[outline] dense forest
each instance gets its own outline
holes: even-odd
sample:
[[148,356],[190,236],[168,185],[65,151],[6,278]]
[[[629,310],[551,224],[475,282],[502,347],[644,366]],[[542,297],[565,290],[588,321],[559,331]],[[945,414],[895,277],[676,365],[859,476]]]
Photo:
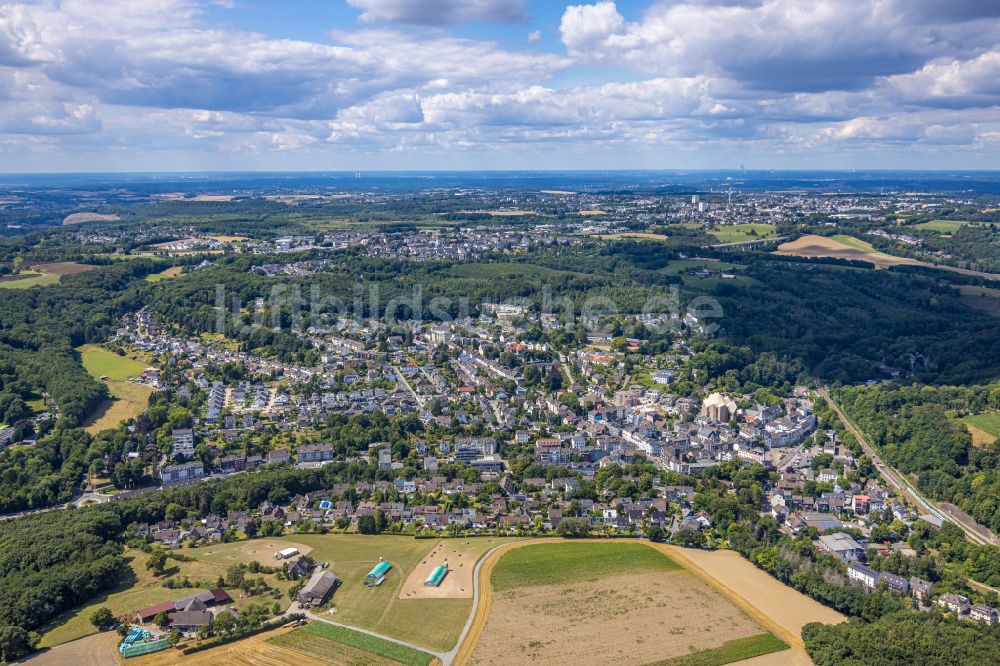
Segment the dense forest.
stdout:
[[917,475],[919,489],[935,499],[953,503],[971,515],[979,522],[995,531],[1000,530],[1000,448],[974,448],[969,432],[957,416],[1000,409],[1000,383],[994,385],[961,387],[901,386],[841,387],[836,394],[837,400],[892,465],[904,473]]
[[808,624],[804,627],[802,633],[807,651],[817,666],[897,666],[904,664],[911,666],[977,666],[1000,663],[1000,626],[987,626],[980,623],[947,621],[937,614],[897,613],[880,618],[872,622],[853,620],[838,625]]
[[722,335],[762,351],[790,355],[819,370],[821,376],[832,381],[855,382],[882,376],[873,366],[882,362],[931,383],[974,383],[988,381],[1000,375],[1000,338],[996,334],[996,320],[989,315],[969,309],[958,299],[955,290],[928,277],[884,271],[859,270],[759,259],[751,264],[745,272],[753,280],[721,282],[712,293],[723,304]]

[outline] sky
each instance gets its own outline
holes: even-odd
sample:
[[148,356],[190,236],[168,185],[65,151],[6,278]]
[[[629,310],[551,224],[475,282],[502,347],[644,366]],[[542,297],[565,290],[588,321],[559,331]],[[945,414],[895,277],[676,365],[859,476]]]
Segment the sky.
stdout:
[[0,172],[279,170],[543,169],[1000,169],[1000,0],[602,0],[578,3],[537,0],[45,0],[28,2],[0,1]]

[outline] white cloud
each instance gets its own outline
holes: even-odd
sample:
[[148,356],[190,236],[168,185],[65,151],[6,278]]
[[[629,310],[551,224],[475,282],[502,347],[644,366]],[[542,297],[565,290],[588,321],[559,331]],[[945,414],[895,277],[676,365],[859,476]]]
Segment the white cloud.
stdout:
[[350,6],[363,10],[360,19],[366,22],[381,21],[435,26],[477,22],[519,22],[526,19],[524,0],[346,0]]
[[1000,105],[1000,48],[996,48],[965,61],[946,57],[933,60],[915,72],[888,78],[887,84],[906,101],[930,105],[993,106]]
[[764,0],[754,3],[701,4],[683,0],[654,3],[637,22],[626,22],[612,0],[603,0],[594,4],[569,6],[564,13],[560,28],[563,42],[570,54],[582,60],[615,62],[660,75],[687,75],[698,73],[736,78],[756,89],[778,91],[816,91],[858,88],[872,83],[876,77],[910,72],[935,56],[967,56],[1000,38],[1000,22],[972,14],[974,20],[946,23],[915,10],[904,0],[818,0],[806,4],[798,0]]
[[[636,16],[608,0],[566,7],[558,26],[540,24],[497,31],[517,47],[457,35],[448,26],[473,21],[521,21],[526,2],[497,0],[420,2],[353,0],[366,23],[332,26],[323,39],[285,39],[211,23],[206,0],[133,0],[108,4],[97,0],[41,0],[0,5],[0,168],[30,164],[29,154],[112,155],[124,161],[166,155],[185,156],[174,168],[207,168],[197,160],[243,155],[225,166],[267,168],[309,158],[326,168],[328,157],[344,155],[376,161],[392,152],[391,166],[432,167],[425,155],[443,156],[437,164],[451,165],[447,155],[477,155],[470,165],[504,167],[504,155],[561,155],[577,155],[571,166],[602,166],[605,155],[627,160],[679,155],[700,161],[698,150],[728,161],[736,151],[801,155],[807,161],[816,149],[850,154],[955,149],[954,161],[974,152],[998,167],[997,137],[1000,130],[1000,30],[996,3],[957,0],[947,5],[926,0],[820,0],[807,6],[796,0],[675,0],[653,3]],[[546,52],[541,31],[559,28],[565,51]]]

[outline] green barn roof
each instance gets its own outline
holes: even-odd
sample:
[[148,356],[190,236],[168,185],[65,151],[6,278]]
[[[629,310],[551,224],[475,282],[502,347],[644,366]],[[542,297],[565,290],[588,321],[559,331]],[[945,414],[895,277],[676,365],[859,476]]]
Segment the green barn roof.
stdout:
[[387,561],[382,561],[373,568],[366,576],[366,578],[371,578],[376,579],[381,577],[385,575],[391,568],[391,564]]

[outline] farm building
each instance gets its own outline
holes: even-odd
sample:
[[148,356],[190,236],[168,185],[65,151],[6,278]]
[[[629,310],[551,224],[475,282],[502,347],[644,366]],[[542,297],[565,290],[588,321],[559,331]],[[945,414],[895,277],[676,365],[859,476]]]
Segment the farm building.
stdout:
[[439,586],[449,571],[446,565],[437,565],[423,582],[425,586],[435,587]]
[[299,554],[298,548],[291,547],[280,550],[275,555],[275,559],[281,560],[290,558],[295,556]]
[[295,597],[302,604],[313,606],[318,606],[325,603],[336,588],[340,581],[338,577],[331,573],[323,571],[317,571]]
[[391,564],[387,561],[382,560],[365,577],[365,585],[369,587],[377,587],[382,583],[386,574],[391,568]]

